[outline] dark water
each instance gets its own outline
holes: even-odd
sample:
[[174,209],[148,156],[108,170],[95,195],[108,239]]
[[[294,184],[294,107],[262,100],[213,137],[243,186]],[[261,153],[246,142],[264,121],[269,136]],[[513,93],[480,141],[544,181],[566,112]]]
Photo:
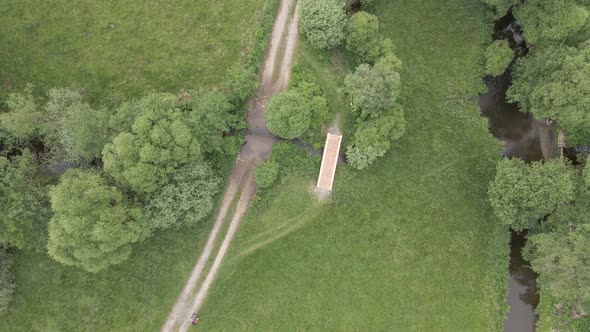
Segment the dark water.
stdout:
[[[502,155],[509,158],[516,157],[526,161],[535,161],[544,159],[542,140],[545,147],[545,156],[551,155],[554,151],[550,151],[551,142],[550,131],[547,124],[542,121],[535,120],[532,115],[520,112],[517,104],[507,103],[506,98],[506,93],[512,81],[512,66],[510,66],[502,76],[486,78],[487,93],[480,96],[478,103],[482,114],[488,119],[488,129],[493,136],[504,144]],[[506,302],[510,308],[509,312],[503,323],[505,332],[521,332],[534,331],[537,318],[535,311],[539,299],[536,282],[537,275],[531,270],[529,262],[523,259],[521,252],[526,242],[526,234],[512,231],[508,286],[508,291]],[[507,39],[517,58],[528,54],[528,46],[522,35],[521,27],[515,20],[511,13],[496,22],[495,27],[494,39]]]

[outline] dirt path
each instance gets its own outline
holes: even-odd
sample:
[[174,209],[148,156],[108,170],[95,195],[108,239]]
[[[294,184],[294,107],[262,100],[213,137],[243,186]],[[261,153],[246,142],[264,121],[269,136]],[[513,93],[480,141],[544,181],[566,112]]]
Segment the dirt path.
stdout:
[[[275,94],[286,89],[289,79],[291,66],[297,39],[299,5],[289,18],[289,9],[296,0],[281,0],[280,7],[272,30],[270,46],[264,65],[261,77],[261,83],[256,98],[251,104],[247,119],[248,129],[245,137],[246,143],[242,148],[233,170],[215,222],[204,248],[189,278],[177,300],[161,331],[186,331],[190,326],[189,318],[192,313],[198,311],[203,303],[239,226],[240,221],[256,191],[254,179],[254,170],[257,165],[268,157],[275,139],[273,135],[267,129],[264,117],[264,111],[267,101]],[[228,229],[216,254],[213,262],[208,272],[204,270],[213,253],[219,233],[223,225],[233,198],[239,192],[241,193]],[[282,60],[277,58],[282,37],[287,39],[283,42],[286,46]],[[275,63],[280,61],[280,65],[275,73]]]

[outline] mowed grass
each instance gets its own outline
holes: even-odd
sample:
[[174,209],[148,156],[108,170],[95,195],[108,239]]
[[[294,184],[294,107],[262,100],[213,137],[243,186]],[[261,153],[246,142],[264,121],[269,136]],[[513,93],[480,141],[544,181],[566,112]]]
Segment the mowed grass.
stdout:
[[[487,132],[486,121],[480,117],[476,105],[476,96],[481,91],[483,74],[481,66],[484,14],[478,1],[450,0],[443,4],[436,0],[380,0],[371,11],[379,15],[383,32],[394,40],[397,55],[404,61],[403,79],[404,89],[401,99],[408,123],[406,134],[385,157],[365,171],[356,171],[341,166],[336,174],[335,191],[328,203],[317,204],[309,193],[311,179],[293,178],[267,192],[245,218],[229,256],[200,314],[203,330],[244,331],[290,331],[294,330],[337,331],[499,331],[506,308],[504,303],[508,270],[509,232],[493,218],[486,192],[499,156],[499,146]],[[248,246],[281,233],[286,223],[302,225],[272,241],[265,241],[253,251],[247,251]]]
[[206,1],[181,0],[177,1],[156,0],[104,1],[83,0],[73,1],[63,0],[47,1],[25,0],[20,1],[0,0],[0,97],[12,89],[20,89],[28,82],[36,84],[39,94],[52,87],[72,86],[84,89],[94,103],[108,103],[139,96],[154,91],[176,92],[182,89],[211,88],[219,86],[228,68],[242,62],[250,49],[254,31],[259,27],[259,17],[265,0],[234,1],[230,0]]

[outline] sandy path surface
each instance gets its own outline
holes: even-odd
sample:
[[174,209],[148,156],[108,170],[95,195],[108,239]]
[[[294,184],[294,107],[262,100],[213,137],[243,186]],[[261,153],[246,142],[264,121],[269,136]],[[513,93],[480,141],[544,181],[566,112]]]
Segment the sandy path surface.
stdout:
[[[252,101],[247,119],[248,129],[245,137],[246,143],[242,148],[233,170],[215,222],[204,248],[183,289],[163,326],[161,331],[186,331],[190,326],[190,315],[199,310],[203,303],[239,226],[240,221],[256,191],[254,176],[254,168],[269,156],[275,138],[267,129],[264,117],[264,111],[267,101],[275,94],[287,88],[297,38],[299,6],[293,11],[293,16],[289,17],[290,6],[297,0],[281,0],[279,11],[276,17],[271,36],[270,46],[263,68],[260,87],[256,99]],[[232,200],[239,191],[240,196],[228,229],[208,271],[205,270],[216,246],[218,235],[226,219]],[[278,60],[279,48],[282,38],[285,46],[283,58]],[[275,68],[278,72],[274,74],[275,66],[279,61],[281,66]],[[202,281],[205,271],[207,273]]]

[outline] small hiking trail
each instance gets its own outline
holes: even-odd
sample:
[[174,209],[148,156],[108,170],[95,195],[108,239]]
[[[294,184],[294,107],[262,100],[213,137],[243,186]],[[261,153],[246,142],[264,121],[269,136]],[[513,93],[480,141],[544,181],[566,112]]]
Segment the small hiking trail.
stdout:
[[[268,101],[273,95],[286,89],[288,82],[297,39],[299,7],[298,3],[295,10],[290,10],[297,0],[281,0],[280,7],[273,26],[269,48],[263,67],[260,86],[255,99],[251,103],[247,119],[248,127],[245,137],[246,144],[242,148],[233,169],[213,227],[199,258],[174,306],[168,316],[161,331],[186,331],[190,326],[190,317],[193,312],[198,312],[204,301],[239,226],[240,221],[256,191],[254,176],[255,167],[268,158],[275,138],[267,129],[263,111]],[[239,197],[235,209],[231,210],[231,206],[237,193]],[[226,220],[230,221],[229,227],[223,225]],[[225,230],[222,240],[218,236]]]

